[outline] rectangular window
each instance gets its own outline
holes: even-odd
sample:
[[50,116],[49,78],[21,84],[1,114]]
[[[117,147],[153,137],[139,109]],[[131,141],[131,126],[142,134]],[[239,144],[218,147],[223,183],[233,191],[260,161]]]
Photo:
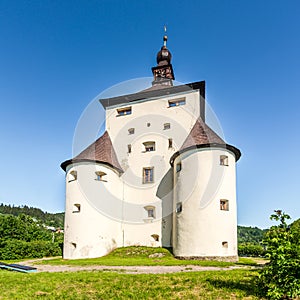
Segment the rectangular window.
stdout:
[[181,162],[179,163],[177,163],[176,166],[176,172],[180,172],[182,168],[182,166]]
[[154,182],[154,168],[152,167],[150,168],[143,168],[143,183],[150,183]]
[[73,213],[79,213],[81,209],[81,205],[77,203],[73,205]]
[[146,210],[147,214],[147,218],[153,218],[151,219],[155,218],[155,207],[153,206],[147,206],[143,208]]
[[230,211],[229,210],[229,201],[224,199],[221,199],[220,202],[220,210]]
[[148,142],[144,142],[143,144],[145,148],[144,152],[145,151],[146,152],[155,151],[155,143],[154,141],[150,141]]
[[117,116],[119,116],[130,115],[132,112],[132,108],[130,107],[125,107],[127,108],[123,108],[117,109]]
[[228,156],[224,155],[221,155],[220,158],[220,165],[224,166],[228,166]]
[[166,130],[170,129],[170,123],[164,123],[164,130]]
[[180,202],[176,204],[176,213],[181,213],[182,211],[182,203]]
[[171,100],[168,101],[169,107],[172,107],[184,105],[186,104],[186,99],[184,98],[179,98],[181,99]]
[[132,148],[130,143],[129,145],[128,143],[127,148],[128,146],[128,153],[131,153]]

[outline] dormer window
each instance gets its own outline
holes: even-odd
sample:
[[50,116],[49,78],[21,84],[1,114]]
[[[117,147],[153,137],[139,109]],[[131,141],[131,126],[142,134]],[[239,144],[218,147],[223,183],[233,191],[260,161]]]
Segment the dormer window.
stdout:
[[186,99],[184,98],[179,98],[181,99],[170,100],[168,101],[169,107],[172,107],[184,105],[186,104]]
[[77,171],[74,170],[70,172],[68,176],[68,182],[74,181],[77,180]]
[[229,165],[228,162],[228,156],[225,155],[221,155],[220,158],[220,165],[224,166],[228,166]]
[[149,142],[144,142],[143,144],[145,148],[144,149],[145,152],[148,152],[155,151],[155,142],[153,141],[147,141]]
[[127,108],[123,108],[117,109],[117,116],[121,116],[130,115],[132,112],[132,108],[130,107],[125,107]]
[[94,180],[101,181],[107,182],[106,178],[107,176],[107,174],[106,173],[101,171],[97,171],[96,173],[95,171],[96,177],[96,179]]

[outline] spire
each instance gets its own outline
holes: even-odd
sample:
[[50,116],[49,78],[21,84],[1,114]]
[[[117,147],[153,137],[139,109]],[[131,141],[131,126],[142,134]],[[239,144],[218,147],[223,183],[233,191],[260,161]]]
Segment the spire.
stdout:
[[[165,34],[163,37],[163,45],[160,50],[157,54],[156,61],[157,59],[157,66],[152,68],[152,72],[154,77],[154,81],[152,83],[153,87],[155,85],[166,85],[171,86],[173,85],[172,80],[174,80],[175,79],[171,62],[172,57],[171,52],[168,50],[167,45],[168,36]],[[164,26],[164,30],[166,34],[166,32],[166,26]]]

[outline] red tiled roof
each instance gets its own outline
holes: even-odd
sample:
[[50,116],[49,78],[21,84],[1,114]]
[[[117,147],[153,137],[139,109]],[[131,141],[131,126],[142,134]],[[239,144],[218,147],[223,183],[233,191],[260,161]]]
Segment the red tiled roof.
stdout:
[[62,169],[65,170],[68,165],[75,162],[86,161],[90,161],[103,163],[108,164],[117,169],[117,170],[122,172],[122,169],[119,163],[114,149],[111,140],[107,131],[93,143],[84,150],[79,154],[72,159],[66,161],[61,164]]
[[225,143],[225,141],[206,124],[202,119],[198,119],[195,123],[191,131],[178,152],[174,153],[170,160],[170,164],[172,165],[176,157],[182,153],[191,149],[200,148],[205,148],[218,147],[227,149],[231,151],[235,154],[236,161],[238,161],[241,155],[240,150],[233,146]]

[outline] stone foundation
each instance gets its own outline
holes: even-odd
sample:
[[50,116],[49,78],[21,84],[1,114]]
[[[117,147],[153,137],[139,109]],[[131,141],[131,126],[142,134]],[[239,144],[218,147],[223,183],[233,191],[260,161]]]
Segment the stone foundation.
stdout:
[[215,261],[230,262],[237,262],[238,260],[238,256],[186,256],[188,257],[182,256],[175,256],[176,259],[185,260],[199,260],[206,261],[211,260]]

